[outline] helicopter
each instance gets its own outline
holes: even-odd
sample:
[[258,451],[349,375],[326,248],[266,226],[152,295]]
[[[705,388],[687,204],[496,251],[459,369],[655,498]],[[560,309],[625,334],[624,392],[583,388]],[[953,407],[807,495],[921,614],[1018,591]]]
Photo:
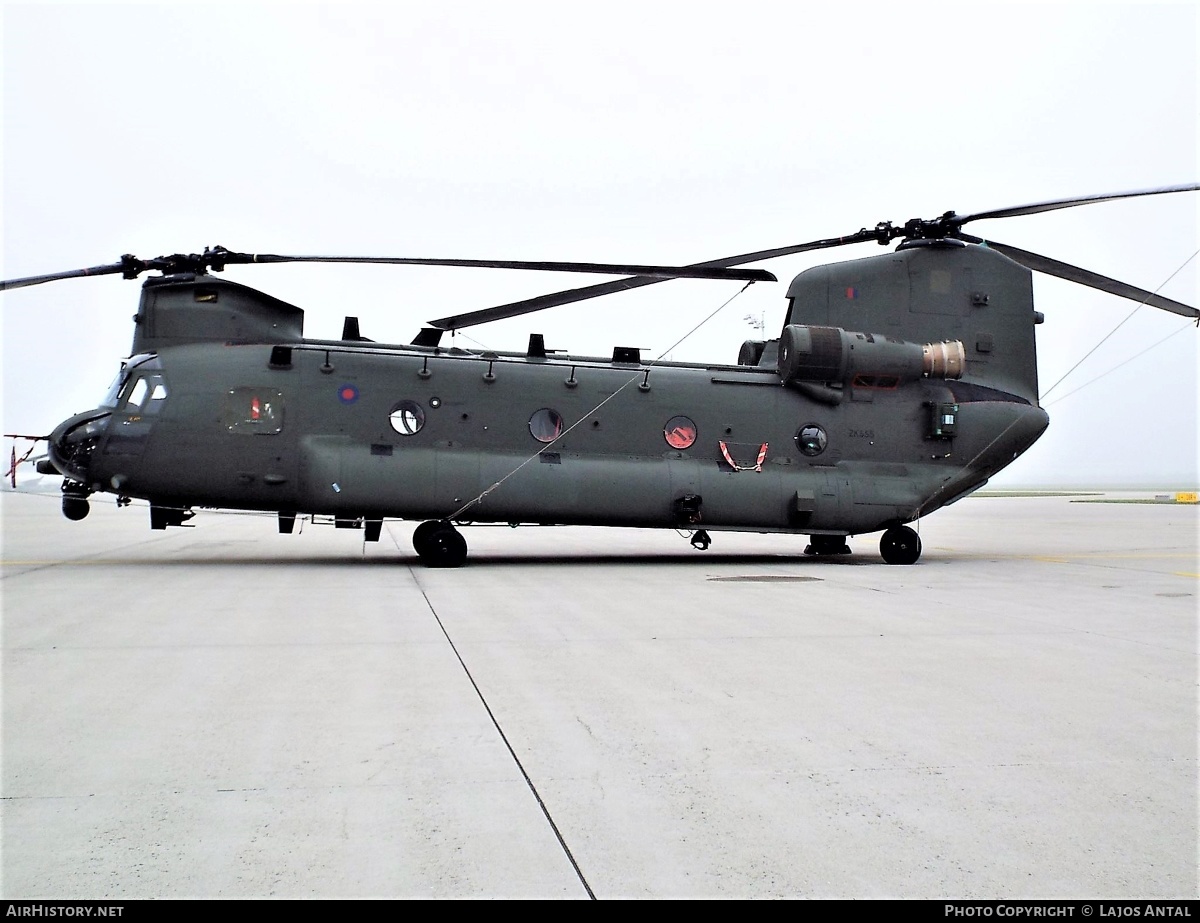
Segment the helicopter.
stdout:
[[[130,354],[99,406],[64,420],[49,434],[39,473],[61,475],[62,513],[73,522],[87,517],[91,494],[114,494],[118,507],[145,500],[152,530],[184,526],[202,508],[273,512],[281,533],[293,533],[298,517],[329,520],[376,543],[387,519],[417,520],[411,541],[420,561],[430,567],[461,567],[469,555],[462,527],[475,524],[617,526],[684,530],[697,550],[709,548],[712,530],[806,534],[809,555],[849,555],[848,537],[881,532],[879,551],[886,564],[914,565],[923,550],[911,523],[978,489],[1035,443],[1050,421],[1039,402],[1032,272],[1039,271],[1197,320],[1196,308],[1057,260],[963,232],[968,222],[1041,213],[1118,199],[1199,190],[1187,184],[875,225],[852,234],[682,266],[386,257],[330,257],[240,253],[220,247],[144,260],[127,254],[116,263],[4,281],[0,291],[77,277],[157,271],[143,281]],[[778,337],[742,342],[734,363],[704,364],[647,359],[638,347],[618,346],[607,356],[577,355],[547,348],[543,335],[531,333],[525,352],[468,350],[442,343],[445,333],[678,278],[775,281],[769,271],[737,267],[804,252],[900,240],[888,253],[807,268],[787,288],[787,313]],[[380,344],[361,335],[357,316],[346,316],[339,340],[305,338],[303,309],[218,274],[230,265],[285,262],[411,264],[611,274],[614,280],[428,321],[409,344]]]

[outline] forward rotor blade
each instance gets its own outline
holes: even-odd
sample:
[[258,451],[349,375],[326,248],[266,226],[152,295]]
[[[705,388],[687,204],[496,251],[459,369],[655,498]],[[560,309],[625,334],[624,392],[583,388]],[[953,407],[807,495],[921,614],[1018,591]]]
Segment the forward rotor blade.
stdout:
[[268,263],[301,262],[440,266],[466,268],[485,268],[643,276],[659,279],[688,278],[715,280],[754,281],[778,281],[774,275],[764,270],[740,270],[700,265],[676,267],[639,264],[618,264],[560,261],[491,260],[427,258],[301,256],[285,256],[269,254],[241,254],[231,253],[225,255],[223,263]]
[[[455,330],[530,313],[661,282],[663,278],[648,277],[645,273],[632,277],[543,295],[521,301],[446,317],[428,322],[431,327],[443,330]],[[825,239],[787,247],[752,252],[694,264],[694,268],[724,268],[803,252],[877,240],[877,232],[864,229],[847,237]]]
[[117,263],[38,276],[7,280],[0,282],[0,291],[31,286],[58,280],[89,276],[95,276],[125,272],[128,267],[123,263]]
[[301,256],[238,253],[218,246],[199,254],[177,254],[142,261],[130,255],[122,256],[122,262],[0,282],[0,291],[78,277],[120,273],[130,279],[151,268],[167,274],[183,272],[202,273],[210,269],[221,271],[227,265],[301,262],[441,266],[467,268],[488,268],[647,276],[655,280],[679,278],[744,281],[777,281],[776,277],[766,270],[754,269],[745,270],[703,266],[674,267],[639,264],[615,264],[557,261],[530,261],[373,257]]
[[1025,267],[1153,307],[1161,309],[1192,319],[1200,318],[1200,310],[1190,306],[1128,284],[1070,264],[988,239],[975,238],[968,235],[961,235],[962,239],[975,243],[981,243],[1004,254]]
[[953,223],[960,227],[968,222],[977,220],[1028,215],[1100,202],[1129,198],[1200,190],[1200,184],[1191,183],[1164,187],[1116,193],[1061,199],[976,213],[964,216],[954,216]]

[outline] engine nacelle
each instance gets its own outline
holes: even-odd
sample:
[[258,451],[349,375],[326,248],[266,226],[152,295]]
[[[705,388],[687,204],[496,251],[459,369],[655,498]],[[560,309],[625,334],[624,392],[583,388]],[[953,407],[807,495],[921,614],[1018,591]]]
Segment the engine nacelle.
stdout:
[[876,334],[854,332],[832,327],[787,324],[783,329],[779,344],[778,370],[784,382],[839,382],[869,387],[895,387],[901,383],[926,378],[961,379],[965,365],[965,351],[961,341],[946,341],[921,345]]

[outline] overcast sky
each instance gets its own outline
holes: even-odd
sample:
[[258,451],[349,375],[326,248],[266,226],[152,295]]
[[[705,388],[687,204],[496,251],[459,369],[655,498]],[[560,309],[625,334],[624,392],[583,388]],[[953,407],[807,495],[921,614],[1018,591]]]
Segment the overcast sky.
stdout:
[[[767,3],[401,3],[3,4],[3,278],[221,245],[252,252],[685,263],[852,232],[875,223],[1197,180],[1197,6],[1193,4],[846,3],[825,11]],[[1144,308],[1047,398],[1051,430],[995,484],[1133,483],[1180,488],[1196,486],[1197,330],[1179,317]],[[138,284],[111,277],[61,282],[3,294],[3,431],[45,433],[67,415],[95,405],[129,348]],[[485,270],[270,266],[232,268],[227,275],[305,308],[309,336],[336,337],[344,314],[358,314],[366,337],[404,343],[430,318],[597,280]],[[1197,194],[1180,194],[971,225],[970,230],[1196,304],[1196,261],[1166,282],[1197,251]],[[523,348],[529,331],[543,331],[550,346],[606,355],[616,343],[661,352],[737,290],[735,283],[672,282],[467,331],[490,348]],[[1114,297],[1036,275],[1042,389],[1053,384],[1135,306]],[[756,285],[673,353],[672,359],[732,362],[755,314],[778,332],[789,277],[827,260],[876,255],[877,245],[765,263],[782,282]]]

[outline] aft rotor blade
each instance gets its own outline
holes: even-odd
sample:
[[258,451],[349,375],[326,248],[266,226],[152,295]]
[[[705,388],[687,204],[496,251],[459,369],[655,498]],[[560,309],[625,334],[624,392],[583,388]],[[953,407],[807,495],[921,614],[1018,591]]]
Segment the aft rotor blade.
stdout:
[[954,216],[953,222],[958,226],[977,220],[1029,215],[1083,205],[1129,198],[1200,190],[1200,183],[1185,184],[1140,190],[1061,199],[976,213],[964,216]]
[[981,243],[1004,254],[1025,267],[1153,307],[1158,308],[1192,319],[1200,318],[1200,311],[1193,307],[1131,285],[1070,264],[999,242],[962,235],[962,239],[975,243]]
[[270,254],[241,254],[229,253],[224,260],[225,264],[303,262],[438,266],[468,268],[491,268],[524,270],[645,276],[661,279],[687,278],[717,280],[750,281],[778,281],[774,275],[764,270],[742,270],[704,265],[681,266],[664,266],[640,264],[619,264],[561,261],[483,260],[471,259],[376,257],[286,256]]
[[[543,295],[508,304],[464,313],[429,321],[431,327],[444,330],[455,330],[503,319],[514,317],[661,282],[666,279],[639,274],[633,277]],[[877,240],[877,232],[864,229],[851,236],[825,239],[787,247],[752,252],[694,264],[692,268],[711,268],[720,269],[797,253]]]

